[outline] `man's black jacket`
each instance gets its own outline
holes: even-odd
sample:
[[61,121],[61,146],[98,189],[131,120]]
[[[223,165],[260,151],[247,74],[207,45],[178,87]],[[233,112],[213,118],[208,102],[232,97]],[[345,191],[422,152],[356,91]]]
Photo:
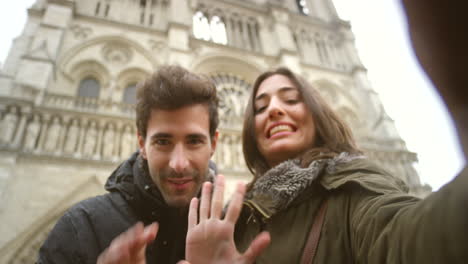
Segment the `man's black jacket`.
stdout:
[[[146,252],[147,263],[165,263],[171,264],[185,258],[185,241],[187,229],[187,212],[182,212],[178,209],[169,207],[164,201],[161,194],[148,175],[147,164],[137,152],[115,170],[106,182],[105,188],[109,193],[82,201],[70,208],[59,220],[40,249],[37,264],[51,263],[62,264],[95,264],[99,255],[108,247],[113,239],[139,221],[147,225],[155,221],[159,222],[159,230],[155,241],[148,245]],[[210,175],[214,174],[214,164],[210,163]]]

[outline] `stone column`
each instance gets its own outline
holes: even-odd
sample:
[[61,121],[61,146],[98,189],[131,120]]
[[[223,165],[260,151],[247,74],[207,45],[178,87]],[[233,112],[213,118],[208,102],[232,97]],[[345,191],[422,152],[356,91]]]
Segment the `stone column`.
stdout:
[[329,55],[329,64],[334,70],[336,67],[336,62],[337,62],[334,45],[333,40],[329,38],[326,39],[326,43],[325,45]]
[[256,22],[250,24],[251,28],[252,35],[254,46],[254,51],[261,52],[262,50],[260,41],[259,36],[258,27],[258,23]]
[[168,18],[169,18],[168,29],[168,44],[170,51],[170,55],[167,63],[176,63],[182,66],[188,67],[192,60],[192,56],[190,52],[189,40],[191,36],[192,22],[193,13],[189,6],[190,1],[182,0],[172,0],[170,6]]
[[150,26],[148,25],[150,25],[149,21],[150,23],[150,16],[152,12],[151,8],[153,4],[153,1],[151,0],[147,0],[145,8],[145,12],[144,25]]
[[76,156],[79,157],[83,156],[83,150],[85,139],[86,128],[89,120],[85,118],[82,118],[81,117],[79,127],[80,125],[80,132],[77,141],[76,152],[77,150]]
[[242,37],[240,33],[239,24],[239,20],[236,18],[238,17],[235,17],[231,19],[232,30],[233,40],[234,47],[242,47]]
[[24,107],[19,110],[20,117],[20,121],[18,125],[16,130],[16,134],[13,139],[12,147],[14,148],[18,148],[19,147],[24,136],[26,123],[27,119],[31,112],[31,108],[29,107]]
[[62,131],[63,131],[61,139],[58,144],[60,145],[60,149],[59,147],[60,152],[64,152],[64,148],[67,140],[68,140],[68,135],[69,125],[71,121],[71,117],[69,116],[63,116],[62,118],[63,122]]
[[248,24],[245,19],[242,19],[241,25],[242,31],[243,47],[249,50],[253,50],[250,40]]
[[48,128],[48,124],[50,120],[50,114],[46,113],[43,114],[42,123],[40,137],[37,146],[38,151],[42,151],[44,146],[45,141],[47,136]]
[[95,149],[94,154],[93,156],[97,159],[100,159],[102,156],[102,145],[104,129],[105,125],[105,121],[101,120],[100,122],[97,122],[96,127],[98,137],[96,141]]
[[223,21],[225,25],[226,32],[227,38],[227,45],[230,46],[235,46],[234,43],[233,28],[232,28],[233,26],[231,22],[232,22],[229,16],[225,16],[224,18],[223,16]]
[[71,121],[71,117],[67,115],[66,116],[62,116],[62,127],[60,135],[60,139],[57,144],[57,152],[60,154],[64,152],[64,148],[66,140],[68,140],[67,134],[68,132],[69,127],[68,126]]

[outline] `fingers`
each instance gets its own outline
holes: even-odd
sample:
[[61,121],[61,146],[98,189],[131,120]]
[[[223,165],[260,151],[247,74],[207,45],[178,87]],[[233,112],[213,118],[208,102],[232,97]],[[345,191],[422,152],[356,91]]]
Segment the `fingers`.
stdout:
[[249,247],[245,252],[243,256],[244,260],[244,263],[254,263],[255,259],[265,250],[270,243],[271,242],[271,238],[268,232],[262,232],[256,237]]
[[245,184],[243,183],[238,183],[237,186],[236,190],[233,195],[227,211],[225,219],[230,222],[235,224],[239,216],[242,206],[244,196],[245,192]]
[[110,246],[99,256],[97,264],[108,264],[137,263],[145,261],[145,253],[146,245],[152,241],[153,241],[157,234],[158,228],[158,224],[154,223],[144,228],[143,224],[139,222],[125,232],[120,235],[112,241]]
[[137,223],[137,224],[120,235],[112,241],[110,245],[99,257],[97,263],[100,264],[112,264],[129,263],[131,258],[130,247],[132,246],[134,234],[136,230],[142,228],[142,223]]
[[211,197],[212,183],[210,182],[205,182],[202,188],[202,192],[200,204],[200,222],[206,220],[209,216],[210,212]]
[[135,264],[146,263],[146,257],[145,255],[147,244],[154,240],[157,234],[158,230],[158,225],[157,223],[153,223],[144,228],[141,233],[137,233],[136,242],[134,245],[133,249],[130,253],[131,260],[131,264]]
[[213,196],[211,207],[211,218],[213,218],[220,219],[222,212],[224,197],[225,180],[223,175],[218,175],[216,178],[215,186]]
[[188,218],[188,231],[189,231],[197,225],[198,219],[198,199],[196,198],[192,198],[191,202],[190,202]]
[[155,222],[144,228],[142,239],[145,244],[147,244],[151,242],[156,238],[158,231],[159,227],[158,223]]
[[158,228],[158,224],[156,223],[151,223],[153,224],[146,226],[148,227],[143,227],[143,223],[138,223],[131,229],[128,230],[129,234],[128,241],[130,245],[130,250],[133,255],[141,250],[141,248],[152,241],[153,241],[157,234]]

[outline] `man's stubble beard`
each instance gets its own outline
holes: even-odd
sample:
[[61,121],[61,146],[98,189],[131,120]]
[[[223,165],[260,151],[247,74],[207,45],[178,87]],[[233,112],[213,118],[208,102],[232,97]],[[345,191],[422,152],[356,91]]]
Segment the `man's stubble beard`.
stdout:
[[[171,207],[179,208],[183,210],[189,207],[190,202],[193,197],[197,197],[200,191],[203,184],[208,178],[209,173],[209,169],[208,167],[202,177],[200,171],[194,170],[188,173],[178,173],[170,169],[166,169],[160,170],[154,178],[151,172],[150,173],[152,178],[155,183],[159,181],[159,186],[156,184],[166,203]],[[177,199],[171,199],[171,195],[173,198],[175,195],[168,192],[168,190],[163,188],[162,183],[168,179],[175,178],[183,178],[186,177],[191,177],[195,185],[195,189],[193,193],[184,201],[177,202]]]

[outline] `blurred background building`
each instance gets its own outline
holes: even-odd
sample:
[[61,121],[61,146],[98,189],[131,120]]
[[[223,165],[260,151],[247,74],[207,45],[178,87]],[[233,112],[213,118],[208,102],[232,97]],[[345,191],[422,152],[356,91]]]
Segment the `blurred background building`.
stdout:
[[106,179],[122,160],[126,159],[137,147],[133,105],[135,101],[136,84],[164,64],[178,64],[198,73],[208,74],[214,80],[221,98],[220,113],[221,120],[219,144],[214,157],[220,172],[226,175],[231,189],[235,181],[248,181],[251,177],[244,164],[241,143],[242,118],[249,91],[257,75],[265,70],[279,66],[287,66],[313,84],[353,130],[360,146],[368,156],[408,183],[413,194],[423,196],[431,191],[428,186],[422,186],[413,165],[417,160],[417,154],[408,151],[367,78],[366,69],[359,59],[350,25],[339,18],[331,0],[63,0],[38,0],[28,11],[28,20],[23,31],[15,40],[7,59],[0,71],[0,199],[0,263],[33,263],[39,247],[56,221],[69,206],[85,198],[103,193]]

